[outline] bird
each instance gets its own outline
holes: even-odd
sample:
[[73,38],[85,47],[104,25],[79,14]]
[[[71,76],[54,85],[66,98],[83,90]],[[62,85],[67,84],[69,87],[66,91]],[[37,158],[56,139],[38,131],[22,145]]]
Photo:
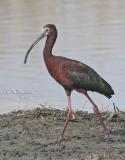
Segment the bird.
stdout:
[[63,87],[67,96],[68,104],[68,109],[66,118],[59,142],[60,145],[63,140],[64,140],[64,133],[67,127],[69,120],[69,119],[73,117],[71,103],[71,92],[74,90],[82,94],[87,97],[87,98],[90,102],[94,111],[97,115],[100,121],[100,123],[103,127],[104,134],[109,134],[110,131],[104,123],[100,112],[98,107],[88,94],[88,91],[96,92],[101,94],[105,96],[110,99],[114,93],[114,92],[111,86],[93,69],[87,65],[79,61],[71,59],[61,56],[56,56],[52,54],[52,50],[54,45],[57,38],[57,29],[55,25],[53,24],[47,24],[42,28],[42,32],[40,35],[32,44],[27,51],[24,59],[24,63],[26,64],[28,56],[32,49],[39,41],[45,37],[46,37],[46,40],[43,52],[43,55],[44,61],[48,71],[53,78]]

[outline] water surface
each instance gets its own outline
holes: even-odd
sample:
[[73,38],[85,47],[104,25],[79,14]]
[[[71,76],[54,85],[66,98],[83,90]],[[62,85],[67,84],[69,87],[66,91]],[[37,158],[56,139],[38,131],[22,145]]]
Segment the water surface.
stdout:
[[[125,72],[125,17],[124,19],[125,11],[125,1],[109,0],[110,1],[91,0],[87,1],[83,0],[65,0],[61,1],[55,0],[39,0],[35,1],[31,0],[23,1],[25,0],[10,0],[4,1],[0,0],[0,111],[1,113],[23,108],[27,109],[34,106],[40,106],[40,104],[45,104],[57,107],[58,108],[66,108],[67,104],[67,99],[63,88],[56,83],[49,75],[44,64],[42,53],[45,42],[45,40],[41,41],[32,51],[29,57],[27,65],[22,64],[26,52],[31,43],[33,42],[40,33],[42,28],[45,24],[52,23],[56,25],[58,30],[58,38],[53,51],[56,55],[60,55],[79,60],[95,69],[102,77],[110,83],[116,93],[110,101],[102,95],[95,93],[90,93],[91,97],[101,106],[101,109],[113,109],[112,103],[114,102],[120,109],[124,110],[125,103],[124,98],[125,84],[124,86]],[[81,109],[90,110],[90,105],[84,96],[73,92],[72,97],[72,104],[74,109]]]

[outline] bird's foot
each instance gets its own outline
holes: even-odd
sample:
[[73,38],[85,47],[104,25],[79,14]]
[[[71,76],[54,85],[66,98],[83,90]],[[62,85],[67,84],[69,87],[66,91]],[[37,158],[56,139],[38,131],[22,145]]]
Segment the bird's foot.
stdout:
[[60,138],[59,143],[59,145],[60,147],[62,140],[63,142],[63,138]]
[[71,142],[71,139],[73,139],[69,136],[68,136],[64,138],[60,138],[59,142],[59,146],[60,146],[62,142]]
[[104,136],[109,137],[109,136],[111,132],[108,128],[104,127],[103,131],[104,135]]

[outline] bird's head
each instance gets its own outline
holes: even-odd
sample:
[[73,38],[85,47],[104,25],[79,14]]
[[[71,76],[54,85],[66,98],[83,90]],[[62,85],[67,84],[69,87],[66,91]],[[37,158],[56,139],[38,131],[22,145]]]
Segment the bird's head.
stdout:
[[42,34],[45,36],[49,36],[55,32],[57,32],[56,26],[53,24],[49,24],[45,25],[42,29]]
[[58,34],[57,33],[57,30],[55,25],[53,24],[49,24],[45,25],[42,29],[42,33],[40,35],[33,43],[29,48],[25,56],[24,63],[26,64],[28,56],[33,47],[42,39],[45,37],[49,37],[54,33]]

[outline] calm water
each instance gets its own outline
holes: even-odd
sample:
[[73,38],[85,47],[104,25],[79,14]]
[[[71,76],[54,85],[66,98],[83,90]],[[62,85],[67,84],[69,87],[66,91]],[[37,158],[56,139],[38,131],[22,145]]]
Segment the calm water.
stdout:
[[[125,75],[125,1],[111,0],[106,1],[94,0],[61,0],[63,1],[55,0],[39,0],[35,1],[31,0],[0,0],[0,113],[7,112],[16,109],[24,108],[27,109],[34,106],[40,106],[40,104],[45,104],[57,107],[58,108],[66,108],[67,104],[67,99],[63,90],[49,75],[44,64],[42,53],[45,42],[45,40],[41,41],[32,51],[29,57],[27,65],[22,64],[26,52],[31,43],[33,42],[40,33],[43,26],[48,23],[54,23],[58,29],[58,37],[53,52],[57,55],[61,55],[79,60],[89,65],[93,68],[110,83],[115,91],[115,94],[111,100],[109,100],[102,95],[95,93],[90,93],[90,94],[101,108],[102,109],[113,109],[112,103],[114,102],[120,109],[125,110],[125,87],[124,83]],[[90,111],[91,107],[86,98],[79,94],[73,92],[72,97],[72,104],[74,109],[84,109]]]

